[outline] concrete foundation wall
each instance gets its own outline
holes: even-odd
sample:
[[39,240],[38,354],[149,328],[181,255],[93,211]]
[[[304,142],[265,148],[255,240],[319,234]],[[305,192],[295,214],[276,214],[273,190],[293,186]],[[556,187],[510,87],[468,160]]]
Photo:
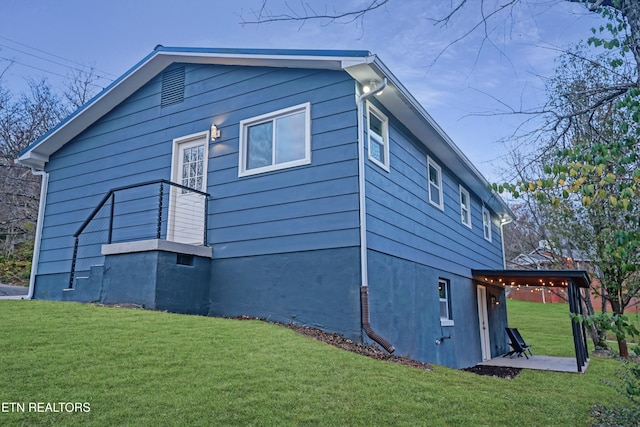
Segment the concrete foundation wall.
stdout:
[[360,342],[361,336],[359,286],[360,288],[359,248],[346,248],[213,260],[209,315],[228,317],[247,315],[285,323],[296,323],[338,333]]

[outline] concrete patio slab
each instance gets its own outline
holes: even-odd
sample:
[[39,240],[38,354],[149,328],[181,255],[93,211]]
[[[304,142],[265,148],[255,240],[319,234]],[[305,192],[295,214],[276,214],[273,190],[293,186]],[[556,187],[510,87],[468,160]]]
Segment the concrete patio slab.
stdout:
[[577,363],[575,358],[567,357],[558,357],[533,355],[528,358],[522,357],[497,357],[478,364],[478,365],[520,368],[525,369],[541,370],[574,373],[584,373],[588,365],[588,361],[582,368],[582,372],[578,371]]

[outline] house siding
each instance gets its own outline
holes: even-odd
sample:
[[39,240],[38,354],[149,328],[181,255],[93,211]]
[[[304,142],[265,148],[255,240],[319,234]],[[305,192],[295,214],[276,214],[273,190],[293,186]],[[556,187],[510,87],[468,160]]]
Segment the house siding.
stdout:
[[[471,269],[502,267],[501,232],[496,224],[492,224],[492,242],[484,239],[482,223],[482,202],[469,188],[472,228],[461,222],[459,195],[460,181],[452,171],[429,150],[429,140],[424,144],[416,139],[380,105],[375,105],[389,117],[389,139],[390,161],[388,172],[370,161],[366,161],[365,171],[367,240],[368,256],[368,280],[370,289],[371,323],[378,333],[391,340],[399,354],[451,367],[460,368],[474,365],[482,360],[477,302],[477,286],[471,275]],[[492,354],[501,354],[507,351],[504,335],[506,324],[506,311],[498,313],[503,308],[488,306]],[[441,183],[443,190],[443,210],[429,202],[427,167],[428,157],[441,168]],[[438,281],[441,277],[450,283],[450,305],[454,326],[441,326],[439,311]],[[504,292],[501,288],[486,291],[489,296],[493,292],[504,303]]]
[[[157,76],[122,103],[52,155],[46,167],[50,177],[38,270],[39,275],[69,273],[73,248],[73,234],[107,192],[112,188],[155,179],[170,179],[173,139],[205,130],[215,121],[223,136],[209,147],[208,190],[212,196],[209,206],[209,243],[214,247],[214,257],[227,258],[271,253],[358,246],[357,123],[353,80],[345,73],[340,71],[209,65],[177,64],[186,68],[185,101],[160,108],[161,75]],[[311,132],[312,164],[238,179],[239,121],[304,102],[311,102]]]
[[[368,248],[431,267],[440,268],[455,274],[471,278],[471,269],[492,268],[502,268],[501,234],[497,223],[492,224],[493,241],[489,242],[483,238],[482,217],[482,205],[477,196],[470,192],[472,229],[461,223],[459,196],[459,187],[461,183],[451,171],[436,157],[423,144],[418,141],[388,114],[390,118],[389,128],[390,150],[390,172],[385,171],[368,160],[365,170],[366,184],[367,235]],[[444,211],[429,203],[427,173],[427,155],[442,168]]]

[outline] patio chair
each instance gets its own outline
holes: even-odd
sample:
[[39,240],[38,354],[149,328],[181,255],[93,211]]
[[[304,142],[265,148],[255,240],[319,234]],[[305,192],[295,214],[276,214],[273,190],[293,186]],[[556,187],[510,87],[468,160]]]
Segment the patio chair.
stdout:
[[533,355],[530,349],[530,345],[527,345],[517,329],[507,327],[506,330],[508,336],[510,340],[510,345],[513,350],[508,353],[503,357],[509,356],[513,357],[514,354],[520,357],[523,355],[528,359],[527,350],[532,357]]

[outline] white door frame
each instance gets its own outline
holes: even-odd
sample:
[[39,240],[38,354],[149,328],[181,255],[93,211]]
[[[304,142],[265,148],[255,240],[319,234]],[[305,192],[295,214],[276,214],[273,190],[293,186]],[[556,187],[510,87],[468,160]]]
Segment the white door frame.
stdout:
[[[175,183],[182,184],[181,168],[181,148],[183,145],[202,140],[204,144],[202,187],[200,191],[207,192],[207,186],[208,157],[209,135],[209,131],[207,130],[174,139],[172,148],[171,181]],[[183,243],[206,244],[206,242],[201,243],[194,241],[192,242],[188,240],[194,239],[199,236],[181,236],[179,231],[180,225],[176,221],[176,213],[179,208],[178,204],[178,200],[181,196],[181,189],[172,186],[170,192],[170,198],[168,218],[167,236],[167,240],[176,241]],[[196,224],[190,224],[192,229]],[[204,227],[204,217],[203,220],[202,227]],[[206,199],[202,201],[206,204]],[[204,228],[202,234],[204,237]]]
[[482,285],[477,285],[477,299],[479,322],[480,341],[482,354],[482,360],[485,361],[491,359],[491,350],[487,304],[487,296],[486,287]]

